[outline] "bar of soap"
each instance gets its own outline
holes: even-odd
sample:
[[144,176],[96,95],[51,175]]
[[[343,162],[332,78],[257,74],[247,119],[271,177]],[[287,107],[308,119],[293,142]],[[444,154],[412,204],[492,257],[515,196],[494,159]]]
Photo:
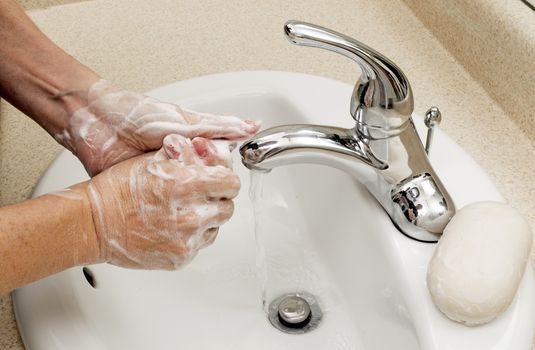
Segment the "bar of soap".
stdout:
[[532,235],[528,223],[518,212],[506,204],[494,202],[478,202],[467,206],[458,211],[446,227],[428,267],[427,284],[433,301],[440,311],[453,320],[471,326],[488,323],[504,312],[512,302],[524,273],[530,254]]

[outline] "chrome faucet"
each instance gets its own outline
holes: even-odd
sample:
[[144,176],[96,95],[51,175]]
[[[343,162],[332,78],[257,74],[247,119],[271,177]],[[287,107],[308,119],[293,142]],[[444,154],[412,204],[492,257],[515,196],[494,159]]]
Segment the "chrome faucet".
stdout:
[[430,164],[411,117],[413,110],[413,97],[409,81],[399,67],[383,55],[354,39],[326,28],[298,21],[288,21],[285,26],[285,34],[293,44],[322,48],[342,54],[359,64],[362,74],[354,88],[350,104],[350,112],[356,123],[354,128],[348,129],[329,126],[307,125],[284,125],[264,130],[245,143],[240,149],[243,164],[250,169],[267,172],[276,167],[289,164],[306,163],[324,164],[344,170],[359,180],[380,203],[398,229],[404,234],[419,241],[436,242],[455,212],[453,201]]

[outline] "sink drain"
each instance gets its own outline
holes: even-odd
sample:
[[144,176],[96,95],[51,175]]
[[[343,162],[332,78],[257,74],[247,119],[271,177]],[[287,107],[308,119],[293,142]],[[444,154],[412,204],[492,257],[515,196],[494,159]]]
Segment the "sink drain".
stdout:
[[272,325],[279,330],[291,334],[303,334],[309,332],[314,329],[320,324],[323,314],[314,296],[306,292],[300,292],[298,293],[290,293],[282,295],[275,299],[270,305],[268,311],[268,318]]

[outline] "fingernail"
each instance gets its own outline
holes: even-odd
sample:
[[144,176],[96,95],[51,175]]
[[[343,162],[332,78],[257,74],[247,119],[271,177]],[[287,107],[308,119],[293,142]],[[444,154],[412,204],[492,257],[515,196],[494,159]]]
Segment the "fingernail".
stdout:
[[169,144],[164,146],[165,152],[167,153],[168,157],[175,160],[180,158],[180,154],[181,154],[179,150],[175,148],[175,146],[171,144]]
[[194,138],[192,141],[192,143],[196,152],[199,156],[203,158],[206,157],[208,153],[207,140],[206,140],[202,138]]
[[174,159],[179,159],[181,154],[181,150],[184,145],[183,142],[183,138],[177,135],[172,134],[165,137],[163,141],[163,147],[169,158]]
[[243,121],[250,126],[247,129],[248,132],[254,132],[258,131],[261,125],[261,121],[247,120]]

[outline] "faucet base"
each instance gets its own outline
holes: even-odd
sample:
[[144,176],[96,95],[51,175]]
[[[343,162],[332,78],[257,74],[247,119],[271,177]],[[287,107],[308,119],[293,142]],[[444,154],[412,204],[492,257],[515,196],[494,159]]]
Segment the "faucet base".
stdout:
[[432,175],[428,173],[422,173],[411,177],[403,181],[397,185],[391,190],[391,198],[394,205],[391,215],[393,221],[400,231],[411,238],[424,242],[437,242],[442,234],[443,229],[449,221],[451,209],[448,205],[449,201],[444,196],[440,190]]

